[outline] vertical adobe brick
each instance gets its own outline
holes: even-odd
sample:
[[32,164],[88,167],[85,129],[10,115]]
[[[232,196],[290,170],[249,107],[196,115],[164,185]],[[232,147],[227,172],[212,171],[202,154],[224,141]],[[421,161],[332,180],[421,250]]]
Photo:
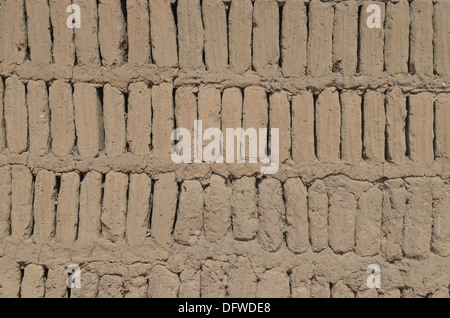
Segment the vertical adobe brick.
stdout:
[[387,149],[387,159],[392,162],[398,164],[404,162],[406,151],[406,118],[407,114],[406,103],[406,98],[400,88],[395,87],[390,91],[386,93],[386,127]]
[[309,34],[307,50],[308,57],[307,70],[307,75],[317,77],[328,75],[332,72],[332,42],[333,32],[334,10],[331,3],[325,3],[314,0],[309,3]]
[[176,213],[178,198],[178,187],[174,173],[169,173],[160,175],[154,186],[154,190],[151,225],[151,235],[154,241],[159,245],[163,245],[163,246],[171,241],[172,234]]
[[179,200],[179,207],[177,212],[178,216],[174,231],[174,238],[178,243],[191,246],[195,244],[200,237],[203,225],[204,204],[202,187],[199,181],[195,180],[189,180],[182,183],[181,192]]
[[305,91],[293,96],[292,101],[292,158],[295,162],[302,163],[308,163],[313,161],[316,159],[315,150],[314,115],[315,117],[314,100],[312,95],[309,91]]
[[434,151],[433,147],[434,131],[434,94],[425,92],[409,96],[408,141],[409,145],[410,157],[413,161],[423,163],[431,163],[434,159]]
[[352,0],[339,3],[336,4],[334,21],[333,42],[333,71],[337,71],[346,76],[355,75],[357,68],[358,56],[358,3]]
[[55,235],[55,195],[56,177],[53,172],[45,170],[41,170],[36,175],[34,200],[33,207],[34,226],[33,237],[33,241],[36,243],[43,243],[50,240]]
[[12,237],[19,240],[28,239],[32,233],[33,221],[32,205],[33,203],[33,176],[28,168],[21,166],[13,166],[11,171],[12,175],[11,218],[11,227]]
[[290,298],[290,289],[289,278],[286,272],[278,268],[272,268],[274,269],[267,270],[263,273],[257,285],[257,290],[256,297],[261,298],[274,298],[272,297],[281,298]]
[[293,178],[287,180],[284,185],[284,195],[286,207],[286,214],[287,232],[286,239],[289,250],[294,253],[305,253],[309,247],[308,210],[308,196],[307,189],[299,178]]
[[0,18],[2,34],[1,38],[3,42],[3,55],[5,63],[20,64],[24,62],[27,56],[27,30],[25,20],[25,0],[10,1],[2,0],[1,3],[1,16]]
[[83,245],[87,245],[91,244],[100,237],[101,225],[100,216],[101,218],[102,182],[102,175],[99,173],[94,171],[87,173],[81,183],[80,192],[79,222],[78,235],[78,241]]
[[128,51],[128,62],[131,64],[146,64],[151,62],[151,51],[150,28],[150,17],[148,0],[130,0],[126,1],[127,19]]
[[342,120],[341,135],[341,143],[342,159],[345,163],[354,164],[360,163],[362,156],[362,116],[361,97],[359,92],[348,90],[346,90],[341,93]]
[[179,293],[180,285],[180,281],[178,275],[169,271],[167,268],[161,265],[157,265],[150,271],[149,279],[148,298],[177,298]]
[[11,170],[9,166],[4,167],[0,167],[0,239],[3,239],[10,235],[11,227],[11,191],[12,189]]
[[214,72],[222,72],[227,69],[228,59],[228,40],[227,19],[225,6],[223,0],[211,0],[207,1],[202,1],[202,14],[205,31],[204,33],[205,37],[205,61],[207,70]]
[[278,67],[280,55],[280,34],[279,29],[280,25],[279,20],[279,8],[277,2],[274,0],[256,0],[254,4],[253,21],[254,28],[253,29],[253,67],[255,71],[262,75],[274,75]]
[[201,276],[201,272],[199,269],[200,265],[198,261],[194,261],[190,260],[185,266],[184,269],[180,275],[180,283],[179,298],[201,298],[201,288],[200,284]]
[[[3,78],[1,78],[0,81],[0,152],[1,152],[5,149],[6,145],[6,137],[5,124],[4,119],[5,121],[4,114],[4,87]],[[0,45],[1,47],[1,42]]]
[[328,232],[329,236],[329,243],[334,252],[338,254],[342,254],[351,251],[355,245],[355,220],[357,205],[354,195],[343,188],[340,188],[330,197],[329,224]]
[[[226,158],[226,147],[227,149],[226,130],[228,128],[242,128],[243,97],[241,89],[237,88],[228,88],[224,90],[222,97],[222,104],[221,117],[222,121],[221,125],[224,136],[223,156]],[[239,149],[239,141],[234,140],[234,162],[236,162],[236,155]]]
[[210,185],[205,189],[204,196],[205,207],[204,216],[204,231],[206,240],[212,243],[222,242],[225,238],[231,227],[231,190],[226,184],[224,179],[220,176],[216,175],[212,175],[210,179]]
[[255,182],[255,178],[249,177],[243,177],[232,182],[232,212],[233,232],[235,240],[251,240],[255,238],[258,230],[258,219],[257,196],[257,191]]
[[269,116],[270,120],[270,129],[275,128],[279,129],[279,162],[282,163],[290,158],[291,146],[291,117],[290,108],[291,106],[285,91],[274,92],[274,93],[270,95],[270,112]]
[[450,227],[447,225],[450,224],[450,213],[448,213],[448,208],[450,205],[450,185],[444,185],[443,192],[442,196],[436,205],[433,210],[433,229],[431,245],[432,251],[437,254],[443,257],[446,257],[450,255]]
[[311,298],[311,280],[313,273],[310,265],[305,266],[295,266],[291,271],[290,279],[291,287],[291,298]]
[[[183,128],[188,129],[191,135],[191,150],[194,151],[194,121],[197,120],[197,99],[195,95],[190,87],[181,87],[176,90],[175,97],[175,120],[177,127],[175,128]],[[191,161],[192,159],[192,153],[191,155]]]
[[48,153],[50,137],[50,117],[49,100],[46,83],[42,81],[29,81],[27,85],[27,98],[28,110],[29,132],[29,151],[31,155],[42,156]]
[[14,75],[6,79],[5,86],[4,108],[5,116],[6,130],[7,144],[8,148],[11,153],[19,154],[25,152],[28,146],[28,117],[25,92],[25,86],[16,75]]
[[322,180],[317,180],[308,188],[308,216],[310,229],[309,229],[311,245],[314,252],[320,252],[328,247],[328,209],[329,205],[327,192],[325,184]]
[[152,101],[153,117],[152,130],[153,132],[152,147],[156,157],[169,160],[173,145],[171,139],[171,135],[174,128],[174,114],[173,88],[172,84],[164,83],[157,86],[152,86]]
[[[199,88],[198,101],[198,119],[202,121],[203,131],[200,131],[201,136],[203,136],[205,131],[210,128],[216,128],[221,129],[221,94],[219,90],[211,86],[207,86]],[[203,149],[204,153],[209,142],[205,141],[203,144]],[[221,154],[213,153],[210,154],[214,156],[215,159]]]
[[104,188],[104,195],[103,199],[101,220],[102,224],[102,237],[113,242],[119,242],[124,239],[126,227],[127,199],[128,181],[128,175],[116,172],[109,172],[106,176]]
[[428,75],[433,75],[433,5],[432,1],[424,0],[415,0],[411,2],[410,12],[411,24],[410,31],[411,29],[410,48],[410,69],[413,74]]
[[80,179],[79,173],[74,172],[70,172],[62,174],[56,216],[56,240],[65,246],[69,247],[74,243],[77,238],[79,205]]
[[96,157],[103,146],[104,140],[104,134],[102,110],[102,106],[96,87],[89,84],[81,83],[74,84],[74,94],[73,94],[75,114],[75,121],[76,127],[78,152],[80,156],[87,157]]
[[47,278],[45,284],[45,298],[67,298],[67,285],[68,273],[65,268],[61,266],[56,265],[49,268]]
[[299,77],[305,74],[307,62],[307,53],[306,49],[307,37],[307,26],[306,5],[304,0],[289,0],[284,4],[282,16],[281,41],[282,48],[281,52],[282,58],[282,72],[284,77]]
[[259,217],[259,221],[258,241],[263,249],[269,252],[276,252],[280,247],[284,238],[283,234],[284,230],[285,207],[283,199],[283,191],[280,182],[275,179],[263,179],[258,187],[259,195],[258,201]]
[[68,6],[72,4],[72,0],[49,0],[50,10],[50,14],[53,36],[53,47],[52,45],[53,59],[54,63],[58,65],[69,66],[73,66],[75,62],[75,52],[74,33],[73,29],[68,28],[66,24],[69,13],[63,14],[66,10]]
[[128,245],[133,246],[140,246],[144,244],[147,236],[147,232],[149,223],[152,183],[151,179],[145,174],[131,174],[130,179],[128,199],[128,211],[126,219],[126,237]]
[[31,264],[25,267],[24,274],[21,284],[21,298],[43,298],[45,293],[45,278],[44,267],[37,265]]
[[316,127],[317,149],[318,160],[327,163],[337,162],[340,157],[340,147],[341,113],[341,109],[339,99],[339,94],[335,88],[328,88],[321,92],[317,100],[316,105],[315,123]]
[[379,254],[380,248],[381,230],[382,208],[383,192],[377,187],[373,187],[361,196],[359,200],[359,208],[356,215],[356,242],[355,253],[360,256],[373,256]]
[[105,137],[105,151],[108,156],[119,156],[126,152],[126,135],[125,112],[125,99],[123,94],[116,88],[108,84],[104,86],[103,97],[104,98],[103,109]]
[[75,28],[75,37],[76,57],[79,65],[85,65],[100,66],[101,63],[99,51],[98,30],[98,23],[97,0],[77,0],[76,4],[80,6],[81,14],[81,28]]
[[140,83],[133,83],[129,85],[129,98],[128,109],[127,132],[127,139],[130,153],[143,156],[149,154],[151,143],[151,125],[152,121],[151,102],[151,92],[146,83],[138,82]]
[[0,277],[0,297],[5,298],[18,298],[20,294],[20,288],[22,276],[21,271],[19,265],[8,257],[2,257],[0,260],[0,271],[3,273]]
[[385,104],[385,98],[383,92],[368,90],[364,96],[364,103],[363,107],[364,119],[363,141],[364,147],[364,154],[365,158],[375,163],[382,163],[385,159],[385,129],[386,125]]
[[409,40],[410,12],[408,0],[401,0],[397,2],[388,2],[386,7],[385,38],[385,66],[388,73],[392,75],[408,73],[409,47]]
[[226,284],[228,264],[222,261],[218,261],[210,259],[208,259],[202,264],[201,273],[201,296],[204,298],[222,298],[226,297]]
[[248,258],[244,257],[238,257],[236,264],[233,264],[230,269],[228,275],[229,273],[228,296],[231,298],[252,298],[256,297],[257,279],[252,267],[251,263]]
[[252,34],[253,6],[251,0],[242,0],[240,1],[232,1],[230,6],[229,17],[229,56],[231,68],[237,73],[243,73],[251,69],[252,59]]
[[192,70],[203,69],[203,64],[204,34],[200,3],[200,0],[177,0],[178,30],[179,67],[187,71]]
[[[98,10],[99,20],[99,32],[98,36],[102,60],[102,65],[106,66],[119,65],[123,64],[125,62],[127,54],[127,32],[124,12],[122,11],[121,0],[99,0]],[[146,25],[148,29],[148,24],[143,25],[141,30],[145,31]],[[148,40],[142,42],[148,42]]]
[[433,22],[434,20],[434,69],[439,75],[444,76],[450,76],[450,57],[448,53],[450,50],[450,22],[448,18],[448,12],[450,12],[450,1],[439,1],[434,6]]
[[[30,57],[32,62],[36,64],[47,64],[52,63],[52,43],[50,33],[50,17],[49,4],[48,0],[26,0],[27,29],[28,33],[28,43],[30,51]],[[65,15],[62,11],[60,14]]]
[[72,88],[70,84],[60,80],[56,80],[50,87],[49,92],[49,102],[51,113],[51,139],[52,137],[51,145],[53,154],[57,156],[66,156],[72,153],[75,143],[75,131],[74,110],[72,92]]
[[436,147],[436,156],[450,158],[450,94],[438,94],[435,104],[435,121],[436,141],[435,139]]

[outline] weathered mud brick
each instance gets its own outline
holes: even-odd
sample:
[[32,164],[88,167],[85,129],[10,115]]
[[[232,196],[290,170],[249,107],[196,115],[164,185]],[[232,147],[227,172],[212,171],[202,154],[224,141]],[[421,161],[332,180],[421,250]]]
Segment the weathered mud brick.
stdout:
[[450,12],[450,1],[440,1],[434,4],[434,11],[433,15],[434,27],[434,69],[439,75],[444,76],[450,76],[450,57],[448,53],[450,50],[450,22],[448,18],[448,12]]
[[174,114],[173,88],[172,84],[166,83],[152,87],[152,100],[153,118],[152,129],[153,133],[152,144],[153,151],[157,157],[165,160],[169,160],[173,145],[171,139],[171,135],[174,128]]
[[388,161],[399,164],[405,161],[406,147],[406,118],[407,114],[406,103],[406,98],[400,88],[394,87],[391,91],[387,92],[386,97],[386,133],[387,143],[386,154]]
[[409,154],[411,159],[416,162],[425,163],[431,163],[434,159],[434,149],[433,145],[434,133],[434,94],[425,92],[409,96],[409,107],[408,130],[407,137],[409,148]]
[[381,249],[384,257],[387,261],[400,260],[403,255],[402,249],[403,233],[403,219],[407,207],[406,203],[408,197],[408,193],[404,187],[403,180],[399,179],[397,179],[386,182],[386,188],[383,192],[382,232]]
[[[243,97],[241,89],[237,88],[229,88],[224,90],[222,97],[221,123],[222,131],[224,134],[224,140],[223,155],[225,159],[226,157],[226,150],[227,146],[226,133],[226,129],[230,128],[234,129],[238,128],[242,128]],[[233,162],[236,162],[236,155],[239,149],[239,142],[235,139],[233,143]],[[232,160],[226,159],[226,162],[230,162]]]
[[146,239],[149,225],[150,209],[152,185],[152,180],[145,174],[130,174],[130,181],[128,193],[128,213],[126,219],[126,237],[128,245],[133,246],[139,246],[143,245]]
[[201,298],[201,291],[200,280],[201,278],[200,265],[198,261],[190,261],[185,265],[184,269],[179,276],[180,276],[180,283],[179,298]]
[[116,172],[109,172],[106,176],[104,188],[104,194],[101,219],[102,225],[102,237],[113,242],[119,242],[124,238],[126,226],[127,200],[128,180],[128,175]]
[[178,30],[179,67],[188,71],[202,69],[203,65],[204,35],[203,25],[201,11],[200,0],[181,0],[177,2],[177,12],[178,20],[177,19]]
[[251,0],[243,0],[239,1],[232,1],[230,6],[228,22],[229,24],[229,59],[231,68],[237,73],[243,73],[251,69],[252,61],[252,44],[253,6]]
[[12,166],[11,170],[12,178],[11,213],[11,230],[12,238],[19,240],[28,239],[32,233],[33,223],[33,215],[32,211],[33,197],[33,176],[28,168],[21,166]]
[[84,177],[81,183],[80,192],[79,222],[78,235],[78,242],[84,245],[92,244],[94,241],[100,237],[101,229],[101,222],[100,218],[101,214],[102,186],[102,175],[97,172],[88,172]]
[[16,75],[7,78],[5,82],[5,89],[4,106],[6,129],[7,144],[8,148],[11,153],[19,154],[25,152],[28,146],[28,115],[26,103],[25,86]]
[[280,91],[274,93],[270,95],[270,112],[269,116],[270,120],[270,129],[279,129],[279,162],[282,163],[291,158],[291,115],[290,110],[291,106],[285,91]]
[[228,293],[229,297],[234,298],[256,298],[257,279],[250,262],[247,258],[243,257],[239,257],[236,264],[232,265],[229,271],[229,278]]
[[392,75],[408,73],[409,47],[409,40],[410,12],[408,0],[401,0],[396,2],[388,2],[386,8],[385,37],[385,66],[388,73]]
[[233,180],[232,188],[233,186],[232,195],[232,212],[233,232],[235,240],[251,240],[255,238],[258,230],[258,219],[257,196],[255,179],[250,177],[243,177],[234,181]]
[[316,102],[316,109],[315,118],[316,122],[317,154],[319,161],[328,163],[337,162],[340,158],[340,147],[341,113],[341,108],[339,100],[339,94],[335,88],[326,88],[319,96]]
[[[384,71],[384,32],[385,8],[385,4],[377,1],[365,1],[362,5],[361,9],[359,30],[360,34],[359,49],[359,72],[363,75],[369,75],[381,73]],[[368,22],[369,16],[375,12],[373,11],[367,12],[368,7],[372,4],[376,4],[380,9],[380,13],[381,15],[380,20],[381,28],[368,28]]]
[[286,214],[287,232],[286,239],[289,250],[294,253],[303,253],[307,251],[309,247],[308,210],[308,194],[307,189],[299,178],[294,178],[286,181],[283,188],[286,207]]
[[177,298],[179,293],[180,285],[180,281],[178,275],[169,271],[166,267],[160,265],[156,265],[152,270],[149,276],[148,298]]
[[166,174],[160,175],[154,186],[153,203],[151,225],[151,236],[157,244],[164,245],[170,242],[175,219],[178,199],[178,185],[177,185],[174,172]]
[[256,296],[259,298],[290,298],[290,289],[289,278],[286,272],[279,268],[274,268],[264,272],[260,278],[257,287],[257,291]]
[[331,3],[322,3],[324,2],[314,0],[309,3],[308,23],[309,29],[308,45],[307,50],[308,55],[307,72],[309,76],[319,77],[329,75],[332,71],[332,46],[334,13],[334,9]]
[[352,164],[358,164],[362,159],[362,108],[361,104],[362,98],[359,92],[346,90],[342,92],[340,97],[342,110],[341,143],[342,160],[347,163]]
[[352,0],[350,1],[345,1],[337,4],[335,8],[333,39],[333,72],[340,72],[346,76],[354,75],[356,73],[358,60],[358,3]]
[[99,293],[99,277],[96,275],[92,273],[88,272],[83,272],[82,270],[81,279],[81,287],[80,289],[76,288],[71,289],[71,293],[70,298],[96,298]]
[[69,273],[67,271],[64,267],[55,265],[49,268],[47,278],[45,284],[45,298],[67,298],[67,281]]
[[52,62],[52,42],[50,32],[50,17],[49,4],[48,0],[26,0],[26,5],[28,44],[29,45],[31,61],[37,64],[48,64]]
[[226,287],[228,282],[228,278],[226,273],[228,269],[228,264],[224,262],[208,259],[202,267],[201,276],[201,290],[203,298],[222,298],[226,297]]
[[51,114],[51,146],[53,154],[57,156],[66,156],[72,153],[75,143],[75,131],[74,110],[72,94],[72,88],[70,84],[60,80],[56,80],[50,87],[49,92],[49,102]]
[[152,44],[152,57],[155,64],[160,67],[176,67],[178,63],[177,32],[173,13],[172,13],[170,0],[149,0],[150,12],[151,46]]
[[50,116],[49,101],[46,83],[42,81],[29,81],[27,85],[28,123],[29,121],[29,151],[31,155],[43,156],[48,153],[50,137]]
[[62,173],[56,215],[56,241],[66,246],[71,246],[75,241],[77,239],[79,202],[80,182],[80,177],[78,173],[74,172]]
[[383,193],[378,187],[374,187],[362,195],[359,201],[359,207],[356,216],[356,242],[355,253],[360,256],[370,256],[377,255],[380,250],[381,230],[382,208]]
[[305,266],[295,266],[291,271],[290,279],[291,289],[291,298],[311,298],[311,280],[313,273],[310,265]]
[[316,159],[315,150],[314,117],[315,116],[314,101],[312,94],[306,91],[292,97],[292,103],[292,158],[295,162],[304,163],[308,163],[313,161]]
[[435,106],[435,129],[436,137],[435,135],[436,156],[450,158],[450,94],[439,94],[436,99]]
[[55,196],[56,176],[52,171],[42,170],[36,174],[34,201],[33,208],[34,216],[34,222],[33,241],[36,243],[43,243],[50,240],[55,233]]
[[193,180],[189,180],[183,182],[179,199],[179,207],[177,213],[178,216],[174,231],[174,239],[180,244],[192,246],[196,243],[201,234],[203,223],[204,206],[203,191],[202,187],[199,181]]
[[[175,97],[175,121],[178,129],[186,129],[190,131],[191,137],[191,150],[194,150],[194,142],[195,138],[194,131],[194,121],[197,120],[197,99],[196,95],[192,92],[192,88],[188,87],[181,87],[176,90]],[[191,152],[191,161],[193,157]],[[180,140],[176,141],[179,142]]]
[[413,74],[428,75],[433,75],[433,5],[432,1],[424,0],[413,0],[410,5],[410,14],[411,24],[410,28],[411,32],[410,37],[410,70]]
[[3,239],[9,236],[11,231],[11,224],[10,226],[11,218],[11,192],[12,188],[11,171],[9,166],[4,167],[0,167],[0,239]]
[[151,125],[152,121],[151,100],[151,93],[146,83],[138,83],[133,83],[129,85],[128,117],[127,124],[127,139],[130,152],[136,155],[144,156],[149,154],[151,143]]
[[307,52],[306,48],[307,42],[307,24],[306,5],[304,0],[289,0],[284,3],[282,14],[281,40],[282,72],[284,77],[299,77],[305,75],[307,60]]
[[101,101],[97,91],[97,88],[89,84],[81,83],[74,84],[74,92],[73,96],[74,100],[75,118],[78,152],[80,156],[87,157],[97,157],[104,144],[104,130]]
[[62,13],[66,12],[68,6],[72,4],[72,0],[49,0],[51,24],[52,25],[53,43],[52,49],[53,57],[53,62],[58,65],[69,66],[73,66],[75,61],[75,52],[74,33],[73,29],[67,27],[67,21],[68,15]]
[[81,28],[74,28],[75,32],[75,36],[76,58],[79,65],[90,65],[97,66],[101,65],[99,50],[98,31],[98,23],[97,0],[81,0],[76,3],[80,8],[81,12]]
[[342,254],[351,251],[355,245],[355,219],[357,207],[357,203],[353,195],[344,188],[340,188],[330,197],[329,224],[328,234],[329,236],[329,244],[335,253]]
[[442,196],[439,201],[434,207],[433,212],[433,229],[431,245],[432,251],[437,254],[443,257],[446,257],[450,255],[450,213],[448,213],[448,208],[450,205],[450,185],[443,186],[444,187]]
[[[255,86],[245,87],[244,93],[243,116],[243,129],[246,130],[253,127],[258,135],[260,128],[268,128],[268,110],[269,110],[267,94],[263,87]],[[249,146],[250,144],[246,141],[250,139],[246,138],[242,140],[241,147],[245,147],[245,152],[243,153],[246,159],[249,158]],[[251,159],[256,160],[256,157]]]
[[331,289],[331,298],[355,298],[355,294],[354,293],[348,286],[344,284],[342,280],[341,280],[335,284]]
[[363,112],[364,122],[363,138],[364,148],[364,157],[368,160],[375,163],[381,163],[385,161],[385,134],[386,126],[385,103],[385,97],[382,92],[369,90],[365,93],[364,98]]
[[308,216],[310,229],[309,229],[311,245],[314,252],[322,251],[328,247],[328,209],[329,205],[327,192],[325,184],[322,180],[317,180],[308,188]]
[[148,279],[143,277],[136,277],[124,283],[124,287],[125,293],[124,298],[146,298],[148,294]]
[[0,297],[5,298],[19,298],[20,294],[20,288],[22,276],[21,271],[19,265],[8,257],[2,257],[0,260],[0,271],[3,273],[0,277]]
[[105,275],[100,277],[99,286],[98,298],[123,298],[122,293],[123,283],[122,278],[121,276],[113,275]]
[[1,14],[0,19],[2,34],[1,38],[2,40],[3,54],[4,62],[14,64],[22,64],[25,60],[27,56],[27,30],[25,12],[25,0],[11,1],[1,0]]
[[207,70],[214,72],[222,72],[227,69],[228,59],[228,41],[227,18],[225,5],[222,0],[211,0],[209,1],[202,1],[202,14],[204,27],[205,45],[205,61]]
[[4,79],[0,80],[0,152],[1,152],[5,149],[6,145],[6,134],[5,130],[4,113],[4,85],[3,80]]
[[[221,129],[221,94],[219,90],[213,87],[208,86],[206,87],[202,87],[199,89],[198,100],[198,119],[202,121],[202,128],[203,132],[200,131],[200,134],[203,135],[207,129],[213,128],[217,129]],[[220,156],[220,153],[214,153],[216,152],[210,154],[217,160]],[[206,154],[206,149],[207,143],[203,143],[203,150]],[[203,159],[206,161],[206,158]]]
[[424,259],[429,255],[430,249],[430,244],[432,233],[432,199],[431,186],[428,180],[417,178],[407,179],[407,189],[409,193],[409,200],[407,208],[405,212],[403,234],[403,253],[407,258]]
[[265,179],[260,183],[258,188],[259,194],[258,203],[260,224],[258,234],[258,241],[263,249],[270,252],[274,252],[279,249],[283,241],[284,237],[283,235],[284,229],[285,207],[283,199],[283,190],[279,181],[275,179]]
[[210,242],[215,243],[223,241],[231,227],[231,191],[221,176],[216,175],[212,175],[209,186],[205,189],[204,196],[205,207],[204,216],[204,231],[206,240]]
[[[127,52],[127,31],[125,18],[125,14],[122,8],[122,0],[100,0],[98,5],[99,25],[99,32],[98,36],[103,66],[122,65],[126,60]],[[149,25],[150,24],[143,25],[141,31],[144,31],[147,26],[148,29]],[[148,42],[148,37],[144,42]]]
[[279,8],[277,2],[274,0],[257,0],[254,2],[253,21],[254,28],[253,29],[253,67],[255,71],[262,75],[274,75],[278,67],[280,56],[280,47],[279,30],[280,26],[279,17]]
[[151,51],[150,28],[150,13],[148,0],[130,0],[126,2],[127,23],[128,43],[128,62],[131,64],[146,64],[151,62]]
[[23,277],[21,285],[21,298],[43,298],[45,293],[45,279],[44,275],[45,275],[43,267],[38,265],[30,264],[25,268]]
[[125,99],[123,94],[116,88],[108,84],[104,86],[103,94],[104,102],[103,109],[105,137],[105,151],[108,156],[119,156],[126,152],[126,131],[125,108]]

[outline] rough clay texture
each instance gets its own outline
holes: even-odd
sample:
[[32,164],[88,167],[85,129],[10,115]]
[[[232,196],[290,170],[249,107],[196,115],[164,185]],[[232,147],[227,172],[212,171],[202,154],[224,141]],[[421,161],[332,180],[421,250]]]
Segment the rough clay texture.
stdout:
[[[66,28],[68,0],[0,0],[0,297],[449,297],[450,275],[450,0],[343,1],[273,0],[76,0],[81,8],[81,29]],[[193,135],[195,119],[203,120],[204,128],[280,128],[280,169],[275,175],[261,176],[259,164],[174,164],[170,158],[172,129],[187,128]],[[366,8],[371,2],[381,7],[381,29],[368,29]],[[366,284],[368,265],[377,263],[381,269],[381,289],[369,289]],[[81,266],[81,289],[67,289],[68,264]]]

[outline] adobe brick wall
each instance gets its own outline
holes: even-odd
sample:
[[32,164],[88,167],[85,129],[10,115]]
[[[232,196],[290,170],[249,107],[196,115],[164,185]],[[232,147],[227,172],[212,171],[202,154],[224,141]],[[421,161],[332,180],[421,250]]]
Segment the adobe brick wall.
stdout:
[[[450,36],[450,0],[346,1],[292,0],[0,0],[0,297],[450,297]],[[170,158],[172,129],[184,127],[193,132],[194,120],[201,119],[205,128],[280,128],[280,170],[274,175],[262,176],[258,164],[174,164]],[[382,29],[368,29],[366,8],[371,2],[381,6]],[[72,3],[81,6],[81,29],[66,28],[66,7]],[[366,284],[368,265],[377,264],[381,267],[382,288],[370,290]],[[67,290],[68,264],[80,265],[82,289]]]

